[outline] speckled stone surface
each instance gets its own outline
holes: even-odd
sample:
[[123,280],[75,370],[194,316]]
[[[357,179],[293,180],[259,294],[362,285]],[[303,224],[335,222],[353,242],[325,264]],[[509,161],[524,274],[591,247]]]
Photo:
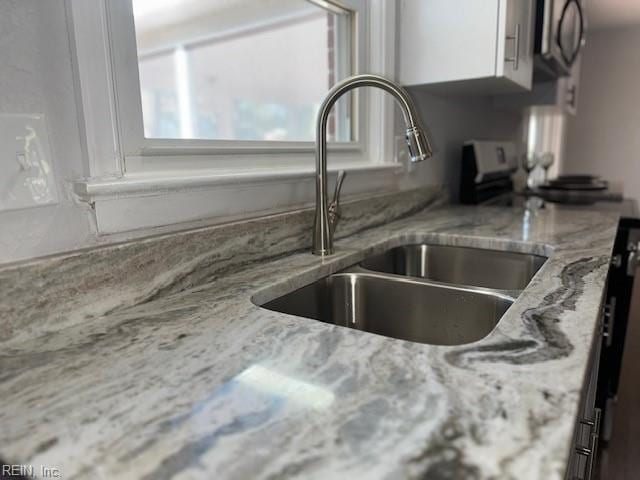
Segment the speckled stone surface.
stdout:
[[[261,217],[251,220],[203,228],[73,253],[0,268],[0,344],[28,339],[158,297],[211,280],[240,265],[276,257],[306,248],[311,244],[312,209],[308,209]],[[338,236],[343,236],[408,215],[442,202],[446,192],[437,186],[387,194],[344,203]]]
[[[176,274],[179,288],[167,277],[165,294],[28,340],[8,342],[0,355],[0,456],[12,462],[58,466],[64,478],[181,479],[373,478],[482,479],[562,479],[567,464],[588,358],[597,334],[601,303],[617,224],[617,214],[549,208],[531,215],[520,209],[446,207],[425,211],[336,241],[336,256],[323,260],[303,252],[250,264],[189,286]],[[266,310],[255,305],[286,293],[389,247],[417,241],[539,253],[550,257],[490,335],[475,343],[451,347],[425,345],[393,339]]]

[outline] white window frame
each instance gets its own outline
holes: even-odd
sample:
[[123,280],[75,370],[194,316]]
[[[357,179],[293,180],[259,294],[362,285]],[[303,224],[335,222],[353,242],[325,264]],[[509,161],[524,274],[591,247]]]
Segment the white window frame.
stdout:
[[[98,234],[107,234],[215,218],[221,221],[309,205],[313,190],[315,142],[252,142],[221,140],[144,139],[137,57],[131,0],[66,0],[81,130],[88,176],[74,183],[75,194],[94,207]],[[354,99],[356,140],[330,145],[329,171],[343,169],[351,172],[344,194],[397,189],[398,174],[405,169],[394,159],[394,104],[390,97],[372,89],[361,89]],[[356,73],[373,72],[392,78],[396,77],[396,1],[380,0],[332,0],[354,13],[354,29],[357,47],[353,53],[352,67]],[[166,203],[170,195],[173,208],[167,212]]]

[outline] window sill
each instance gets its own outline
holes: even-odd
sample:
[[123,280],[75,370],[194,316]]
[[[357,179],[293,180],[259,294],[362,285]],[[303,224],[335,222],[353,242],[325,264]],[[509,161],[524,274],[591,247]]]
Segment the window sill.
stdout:
[[[186,175],[178,175],[174,173],[156,174],[152,175],[144,174],[130,174],[124,177],[110,177],[84,179],[74,182],[74,192],[81,201],[92,203],[100,199],[118,197],[155,195],[170,192],[178,192],[208,189],[219,186],[240,185],[251,185],[286,182],[300,179],[311,178],[315,176],[315,167],[297,167],[292,168],[269,170],[229,171],[211,172]],[[398,173],[403,170],[403,165],[396,163],[376,164],[350,163],[328,168],[329,173],[335,173],[340,170],[363,173],[370,172],[381,172]]]
[[[130,174],[121,178],[104,178],[80,180],[74,183],[74,192],[80,201],[88,203],[93,209],[98,234],[103,235],[153,229],[158,227],[179,226],[194,222],[217,223],[312,206],[315,198],[314,178],[316,168],[304,166],[296,168],[226,172],[221,171],[189,175],[163,174],[150,175]],[[331,191],[338,170],[346,170],[350,174],[343,190],[343,196],[367,195],[373,192],[397,190],[404,167],[400,163],[374,164],[361,163],[339,164],[329,169],[329,183]]]

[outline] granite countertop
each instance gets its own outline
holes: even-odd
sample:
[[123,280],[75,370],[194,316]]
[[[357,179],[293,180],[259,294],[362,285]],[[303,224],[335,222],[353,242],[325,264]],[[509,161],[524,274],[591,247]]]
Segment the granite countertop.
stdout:
[[[36,338],[10,343],[0,355],[0,456],[14,462],[58,467],[64,478],[198,478],[261,479],[294,478],[563,479],[567,463],[589,356],[595,339],[618,217],[615,213],[567,210],[553,207],[528,215],[522,209],[447,207],[425,211],[338,240],[335,255],[323,260],[305,252],[249,264],[182,291],[169,292]],[[536,253],[550,257],[490,335],[474,344],[446,347],[408,342],[269,311],[254,305],[281,295],[392,246],[420,241]]]

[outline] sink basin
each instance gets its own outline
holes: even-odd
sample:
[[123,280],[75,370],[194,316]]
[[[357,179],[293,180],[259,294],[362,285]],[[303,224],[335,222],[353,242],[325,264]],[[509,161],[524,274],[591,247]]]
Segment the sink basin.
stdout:
[[427,280],[387,276],[383,274],[348,272],[335,274],[262,305],[267,309],[361,330],[399,339],[439,345],[457,345],[476,341],[489,334],[512,303],[514,299],[500,293],[432,283]]
[[505,290],[523,290],[547,259],[538,255],[464,247],[418,244],[401,246],[364,260],[360,266],[373,271],[428,279],[440,282]]

